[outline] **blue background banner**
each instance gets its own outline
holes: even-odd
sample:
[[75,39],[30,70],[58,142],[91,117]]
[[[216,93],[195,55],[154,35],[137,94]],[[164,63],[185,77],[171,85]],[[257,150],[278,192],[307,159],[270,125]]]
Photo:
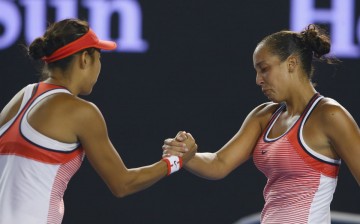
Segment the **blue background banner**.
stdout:
[[[102,71],[92,94],[83,98],[95,103],[101,110],[107,122],[110,138],[128,168],[151,164],[159,160],[162,153],[161,147],[165,138],[172,137],[180,130],[189,131],[196,139],[200,152],[214,152],[224,145],[239,129],[246,115],[257,105],[268,101],[255,82],[255,71],[252,64],[252,53],[257,43],[265,36],[277,31],[294,28],[308,21],[326,25],[338,49],[349,49],[345,51],[335,51],[343,62],[337,66],[317,64],[314,79],[321,94],[335,99],[351,113],[356,121],[360,122],[360,107],[357,99],[360,95],[359,61],[360,13],[358,0],[299,1],[281,0],[274,1],[260,0],[229,0],[225,1],[203,0],[190,1],[184,0],[138,0],[82,0],[51,1],[39,0],[28,0],[14,1],[0,0],[0,65],[2,69],[0,87],[0,105],[2,109],[15,93],[27,84],[38,81],[38,72],[35,65],[27,59],[20,44],[28,43],[31,38],[41,34],[47,23],[69,16],[87,19],[102,36],[118,41],[119,47],[116,51],[102,54]],[[150,188],[122,199],[116,199],[85,158],[82,167],[70,182],[65,195],[65,211],[64,224],[94,223],[134,223],[138,224],[163,223],[199,223],[230,224],[247,215],[260,212],[264,203],[262,193],[267,180],[256,168],[251,160],[240,166],[224,179],[216,181],[201,179],[183,170],[162,180]],[[343,162],[340,171],[338,185],[331,208],[336,211],[360,214],[360,188]],[[306,16],[299,14],[300,7],[309,7],[322,16],[316,17],[308,11]],[[352,6],[338,8],[339,3]],[[348,27],[341,27],[346,23],[351,23]]]

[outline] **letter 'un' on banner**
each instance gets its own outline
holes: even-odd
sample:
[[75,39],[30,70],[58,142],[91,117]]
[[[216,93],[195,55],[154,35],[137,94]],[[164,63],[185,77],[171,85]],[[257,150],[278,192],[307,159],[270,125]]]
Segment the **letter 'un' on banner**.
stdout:
[[[0,25],[2,29],[0,33],[0,50],[3,50],[15,44],[19,39],[21,34],[24,33],[24,38],[28,44],[37,37],[42,35],[45,30],[48,23],[48,12],[50,8],[55,11],[55,20],[58,21],[67,18],[71,18],[78,17],[79,9],[79,5],[88,11],[88,20],[90,25],[100,38],[107,39],[113,39],[118,45],[116,51],[123,52],[143,53],[147,51],[148,47],[148,43],[142,37],[142,11],[138,0],[114,0],[110,1],[104,0],[36,0],[22,0],[16,1],[0,0]],[[110,37],[111,31],[111,17],[116,13],[119,19],[118,26],[118,35],[115,39]]]

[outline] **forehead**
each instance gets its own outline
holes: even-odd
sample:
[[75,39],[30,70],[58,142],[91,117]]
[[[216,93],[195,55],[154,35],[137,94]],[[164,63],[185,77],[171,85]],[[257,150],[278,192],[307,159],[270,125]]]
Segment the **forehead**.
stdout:
[[261,44],[258,44],[253,53],[253,57],[254,59],[260,57],[264,57],[269,56],[270,53],[268,47],[263,43],[259,43]]
[[271,52],[267,46],[262,43],[260,43],[255,49],[253,55],[253,60],[254,66],[256,66],[262,63],[269,63],[279,59],[277,56],[272,53]]

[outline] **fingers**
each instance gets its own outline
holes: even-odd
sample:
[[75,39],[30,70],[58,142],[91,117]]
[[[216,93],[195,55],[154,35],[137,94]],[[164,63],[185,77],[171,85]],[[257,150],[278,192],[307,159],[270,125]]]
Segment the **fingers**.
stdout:
[[193,135],[192,137],[191,133],[185,133],[186,137],[186,138],[190,138],[190,139],[194,140]]
[[183,157],[185,154],[185,152],[182,152],[174,150],[169,149],[167,150],[163,150],[163,152],[162,157],[166,157],[174,155],[175,156]]
[[195,140],[190,133],[186,133],[186,135],[185,133],[186,139],[182,142],[186,144],[189,149],[191,149],[194,144],[195,144]]
[[162,146],[163,152],[163,157],[173,155],[182,157],[184,153],[188,152],[189,151],[185,143],[179,142],[174,139],[170,138],[164,141],[164,145]]
[[175,147],[184,147],[185,149],[186,145],[187,144],[180,142],[179,142],[172,138],[167,138],[169,139],[164,140],[164,143],[163,148],[164,146]]
[[163,152],[163,153],[162,157],[166,157],[172,155],[182,157],[184,156],[184,158],[186,161],[193,157],[195,154],[197,150],[197,145],[195,142],[195,140],[191,134],[184,131],[179,131],[176,136],[175,138],[169,138],[165,140],[164,141],[164,145],[162,146]]
[[193,137],[190,133],[185,133],[186,137],[186,140],[183,141],[184,144],[185,142],[189,150],[185,155],[184,153],[183,160],[184,164],[188,162],[190,159],[194,157],[197,151],[198,146],[197,145],[194,138]]
[[182,141],[186,140],[187,138],[187,133],[184,131],[179,131],[175,138],[176,140],[181,142]]

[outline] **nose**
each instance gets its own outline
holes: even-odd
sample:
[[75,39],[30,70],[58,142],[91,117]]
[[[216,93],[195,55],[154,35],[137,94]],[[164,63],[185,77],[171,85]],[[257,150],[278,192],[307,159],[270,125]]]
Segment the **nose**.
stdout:
[[262,76],[257,73],[256,76],[256,84],[260,86],[262,86],[264,83],[264,81],[262,77],[260,77]]

